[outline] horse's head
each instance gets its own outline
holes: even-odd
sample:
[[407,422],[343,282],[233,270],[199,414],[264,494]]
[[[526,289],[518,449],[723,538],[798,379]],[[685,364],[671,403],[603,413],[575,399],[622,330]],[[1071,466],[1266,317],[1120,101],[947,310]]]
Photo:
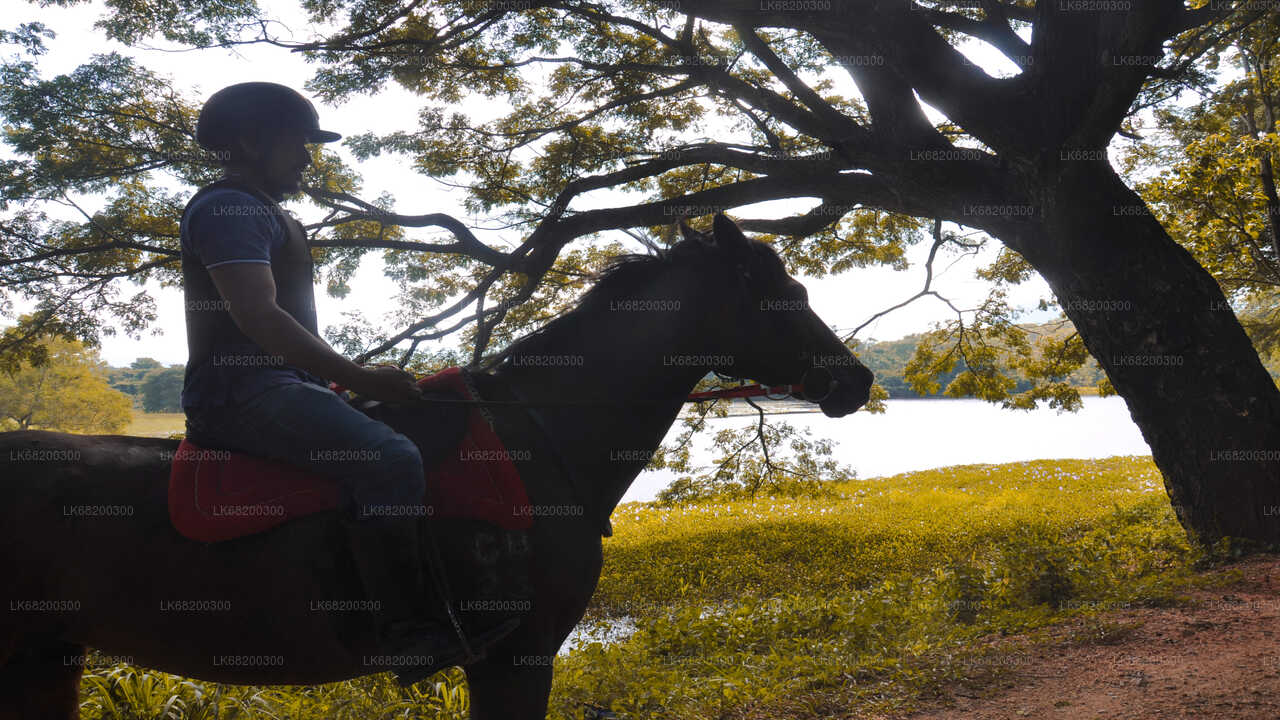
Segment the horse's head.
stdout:
[[777,253],[765,243],[747,238],[728,216],[715,215],[712,233],[703,233],[681,226],[687,243],[699,243],[716,257],[705,279],[708,291],[721,300],[709,318],[707,332],[715,346],[713,370],[726,375],[745,378],[768,385],[804,384],[804,392],[795,395],[819,404],[825,415],[838,418],[853,412],[868,402],[873,375],[809,306],[805,287],[789,275]]

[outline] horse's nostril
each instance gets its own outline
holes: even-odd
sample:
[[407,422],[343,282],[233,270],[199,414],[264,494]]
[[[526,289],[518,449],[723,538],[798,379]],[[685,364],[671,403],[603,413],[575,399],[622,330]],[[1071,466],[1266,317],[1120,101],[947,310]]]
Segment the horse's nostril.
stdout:
[[831,372],[826,368],[819,365],[806,371],[802,379],[802,394],[805,399],[811,402],[820,402],[830,396],[835,390],[838,384]]

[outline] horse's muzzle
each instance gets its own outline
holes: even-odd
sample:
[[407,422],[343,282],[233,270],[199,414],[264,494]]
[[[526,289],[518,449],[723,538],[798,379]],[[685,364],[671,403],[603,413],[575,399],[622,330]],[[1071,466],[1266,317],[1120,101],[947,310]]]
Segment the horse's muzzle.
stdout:
[[[824,371],[827,379],[824,391],[820,393],[820,399],[810,400],[817,403],[826,416],[836,418],[851,414],[866,404],[870,397],[870,391],[874,376],[872,372],[861,364],[850,367],[845,371],[834,373],[827,368],[816,368]],[[806,372],[805,395],[810,396],[810,389],[808,379],[809,373]]]

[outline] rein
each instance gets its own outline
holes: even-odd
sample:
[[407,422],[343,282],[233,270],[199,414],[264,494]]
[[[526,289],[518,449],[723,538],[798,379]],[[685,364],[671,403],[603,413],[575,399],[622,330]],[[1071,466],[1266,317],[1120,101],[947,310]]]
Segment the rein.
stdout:
[[[700,402],[724,399],[763,397],[778,400],[798,394],[809,402],[820,402],[830,395],[836,385],[829,371],[819,366],[810,370],[820,370],[826,375],[825,390],[820,394],[808,392],[808,382],[775,386],[755,384],[690,393],[681,403]],[[654,401],[640,402],[573,400],[539,401],[515,400],[469,400],[465,399],[425,397],[413,404],[458,405],[476,407],[644,407],[668,404]],[[346,388],[335,383],[329,383],[330,389],[339,394],[346,392]],[[806,380],[810,371],[805,371]]]

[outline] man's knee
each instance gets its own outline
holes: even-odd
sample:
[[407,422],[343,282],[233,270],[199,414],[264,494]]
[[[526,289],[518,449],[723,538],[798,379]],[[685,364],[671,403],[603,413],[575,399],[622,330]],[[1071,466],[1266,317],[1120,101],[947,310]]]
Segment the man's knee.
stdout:
[[386,476],[398,478],[406,485],[413,484],[420,490],[425,489],[424,470],[423,462],[420,451],[416,444],[403,434],[396,433],[383,442],[381,449],[383,468]]
[[420,451],[412,440],[400,433],[394,433],[378,444],[379,460],[375,471],[376,477],[372,479],[374,483],[384,489],[382,494],[396,498],[399,503],[420,504],[423,500],[425,489],[424,469]]
[[389,431],[370,446],[372,456],[358,477],[348,477],[346,484],[360,516],[385,514],[404,515],[410,506],[417,507],[424,503],[425,483],[421,455],[416,445],[403,434]]

